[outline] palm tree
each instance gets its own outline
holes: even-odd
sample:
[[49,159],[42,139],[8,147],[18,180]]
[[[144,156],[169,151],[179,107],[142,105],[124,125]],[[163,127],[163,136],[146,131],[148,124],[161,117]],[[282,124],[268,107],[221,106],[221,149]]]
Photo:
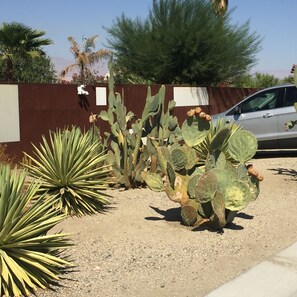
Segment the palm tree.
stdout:
[[68,66],[61,72],[61,78],[63,78],[74,68],[79,68],[79,76],[82,83],[84,83],[86,76],[91,73],[89,68],[101,59],[111,57],[111,53],[109,50],[101,49],[95,52],[95,42],[99,35],[95,35],[88,38],[83,38],[83,43],[81,47],[79,45],[72,36],[68,37],[68,41],[72,44],[70,49],[73,54],[76,62]]
[[44,31],[35,30],[21,23],[15,22],[10,23],[3,23],[0,27],[0,59],[5,61],[5,75],[6,79],[10,82],[14,80],[13,70],[14,62],[17,57],[39,57],[45,54],[41,47],[52,44],[52,40],[40,37],[46,35]]

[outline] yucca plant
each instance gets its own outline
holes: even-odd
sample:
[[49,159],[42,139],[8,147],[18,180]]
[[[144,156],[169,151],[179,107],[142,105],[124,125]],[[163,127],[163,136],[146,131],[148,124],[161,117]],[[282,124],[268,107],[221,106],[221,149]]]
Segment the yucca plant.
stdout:
[[103,210],[104,205],[108,204],[107,195],[104,191],[108,185],[109,168],[104,163],[107,156],[105,152],[101,150],[100,140],[95,141],[91,131],[83,132],[77,127],[72,127],[72,129],[57,130],[56,132],[51,131],[49,134],[49,143],[44,135],[40,144],[40,148],[34,145],[34,156],[26,155],[31,161],[31,164],[23,164],[28,170],[30,175],[34,178],[40,180],[41,184],[39,189],[39,193],[46,193],[45,199],[55,198],[55,202],[54,207],[67,215],[76,216],[81,216],[87,214],[92,214]]
[[38,287],[45,288],[59,279],[58,275],[63,270],[72,266],[65,258],[57,255],[60,254],[59,249],[71,245],[68,235],[59,233],[57,234],[47,234],[49,230],[63,220],[66,216],[52,209],[52,199],[44,201],[41,198],[32,203],[32,199],[36,197],[39,186],[38,182],[32,182],[28,188],[24,191],[23,187],[26,176],[26,172],[15,169],[11,171],[9,166],[0,164],[0,296],[28,296],[31,292],[36,291]]

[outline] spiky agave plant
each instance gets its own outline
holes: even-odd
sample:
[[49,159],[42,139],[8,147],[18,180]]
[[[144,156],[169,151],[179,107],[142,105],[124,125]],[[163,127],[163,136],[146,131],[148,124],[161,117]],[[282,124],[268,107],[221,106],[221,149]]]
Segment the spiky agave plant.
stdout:
[[34,157],[26,154],[31,161],[31,164],[24,164],[33,178],[40,180],[41,184],[39,191],[41,193],[46,193],[45,199],[55,198],[55,208],[68,215],[75,216],[81,216],[87,214],[92,214],[103,210],[104,205],[108,204],[108,195],[103,191],[107,189],[108,183],[109,168],[104,164],[107,156],[105,152],[100,149],[100,141],[94,141],[91,131],[83,132],[77,127],[72,127],[72,129],[57,130],[56,132],[51,131],[49,134],[49,143],[43,135],[43,143],[40,143],[40,148],[34,145]]
[[48,287],[52,282],[57,282],[59,273],[66,268],[72,266],[65,258],[57,255],[60,254],[59,249],[71,245],[68,235],[59,233],[57,234],[46,234],[49,230],[63,220],[66,216],[52,209],[52,200],[43,201],[42,199],[37,199],[33,204],[31,199],[36,198],[39,184],[33,181],[25,191],[23,187],[26,175],[25,171],[18,172],[16,169],[11,171],[9,166],[0,165],[0,296],[28,296],[31,292],[36,291],[38,287],[44,288]]

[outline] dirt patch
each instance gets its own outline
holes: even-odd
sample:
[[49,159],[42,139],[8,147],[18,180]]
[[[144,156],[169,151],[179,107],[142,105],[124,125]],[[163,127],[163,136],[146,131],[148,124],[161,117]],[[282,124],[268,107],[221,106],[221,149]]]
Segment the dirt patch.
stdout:
[[38,291],[37,296],[51,297],[56,296],[170,296],[203,296],[263,260],[285,248],[297,240],[297,221],[296,217],[297,201],[297,175],[297,152],[290,152],[269,154],[260,152],[252,162],[255,167],[265,178],[261,185],[261,192],[259,198],[238,214],[232,225],[221,233],[205,230],[195,231],[180,224],[179,206],[168,199],[165,193],[156,193],[146,189],[128,190],[130,191],[116,190],[109,191],[113,198],[113,207],[108,213],[76,219],[68,219],[58,227],[65,232],[73,233],[74,246],[69,248],[68,252],[77,267],[73,272],[63,275],[60,281],[61,287],[55,287],[53,291]]

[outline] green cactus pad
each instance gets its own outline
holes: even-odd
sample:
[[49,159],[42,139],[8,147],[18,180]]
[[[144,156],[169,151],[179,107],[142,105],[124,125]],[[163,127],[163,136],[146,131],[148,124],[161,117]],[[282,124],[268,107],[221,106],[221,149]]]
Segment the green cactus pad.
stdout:
[[194,199],[195,197],[196,185],[201,175],[202,174],[193,174],[190,179],[188,185],[187,191],[190,198]]
[[152,190],[157,192],[164,191],[164,188],[163,181],[159,174],[153,173],[148,173],[145,178],[145,181],[149,188]]
[[183,224],[187,226],[193,226],[195,223],[197,219],[197,209],[192,206],[188,205],[186,205],[181,207],[181,215]]
[[226,225],[225,214],[225,210],[224,199],[223,194],[217,191],[216,194],[211,202],[213,211],[214,213],[213,217],[211,219],[211,225],[216,228],[222,228]]
[[188,146],[193,147],[194,147],[200,144],[206,137],[210,128],[210,124],[209,122],[196,117],[189,117],[184,122],[182,126],[182,135],[185,142]]
[[251,201],[253,201],[257,199],[259,195],[260,191],[259,184],[259,180],[253,176],[249,176],[248,179],[248,185],[250,190],[251,196]]
[[211,201],[214,197],[218,188],[218,180],[217,176],[213,170],[211,170],[201,175],[196,185],[195,194],[195,198],[201,203],[205,203]]
[[247,180],[248,178],[247,170],[245,164],[240,164],[237,168],[237,170],[236,168],[238,178],[242,180]]
[[167,163],[170,159],[170,153],[168,148],[166,147],[161,147],[155,146],[157,151],[158,162],[162,171],[165,173],[167,172]]
[[190,170],[191,169],[197,164],[198,158],[195,150],[192,148],[188,146],[182,146],[182,149],[185,153],[187,157],[187,161],[188,161],[186,166],[186,170]]
[[176,171],[180,171],[180,170],[185,168],[188,162],[187,156],[186,156],[185,152],[181,149],[173,149],[171,153],[171,160],[173,167]]
[[247,206],[250,201],[251,197],[250,191],[248,186],[243,182],[242,181],[234,180],[227,184],[225,188],[223,193],[225,200],[225,208],[230,210],[233,211],[237,211],[241,210]]
[[230,154],[233,159],[241,163],[244,163],[251,159],[255,154],[257,150],[257,140],[255,136],[250,132],[249,131],[241,130],[234,134],[230,138],[228,142],[228,149]]
[[174,189],[175,187],[175,179],[176,177],[175,172],[172,165],[168,162],[167,161],[166,166],[167,174],[171,188]]

